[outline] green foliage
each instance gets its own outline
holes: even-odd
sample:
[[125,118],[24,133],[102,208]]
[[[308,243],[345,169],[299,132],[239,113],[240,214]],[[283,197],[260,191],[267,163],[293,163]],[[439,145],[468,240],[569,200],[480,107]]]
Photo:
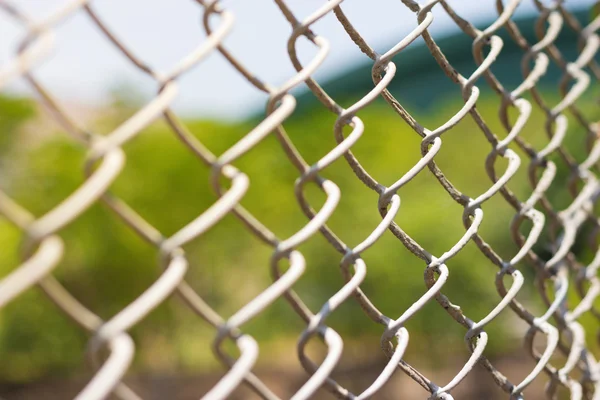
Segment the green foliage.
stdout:
[[[160,275],[157,250],[140,238],[104,205],[96,204],[60,233],[66,244],[66,254],[54,274],[82,303],[104,318],[109,318],[142,293]],[[128,164],[110,189],[167,237],[194,219],[218,199],[208,184],[209,171],[161,121],[145,130],[124,147]],[[231,214],[211,230],[184,247],[191,265],[186,279],[216,311],[227,317],[272,283],[269,267],[270,248],[258,240]],[[81,363],[87,337],[35,289],[6,306],[0,314],[0,375],[11,380],[29,380],[46,374],[73,371]],[[82,168],[86,151],[61,134],[30,147],[8,177],[7,192],[38,217],[53,207],[84,182]],[[271,135],[234,164],[250,177],[251,187],[241,203],[279,237],[286,238],[308,222],[292,192],[298,173],[283,153],[276,138]],[[160,369],[209,367],[214,360],[207,348],[216,332],[175,299],[162,305],[131,332],[138,344],[137,363]],[[462,208],[446,194],[431,173],[424,172],[399,191],[403,203],[395,222],[432,254],[443,254],[463,235]],[[390,186],[420,159],[420,138],[388,106],[378,102],[359,114],[368,127],[352,151],[374,178]],[[427,289],[423,281],[424,262],[410,254],[389,231],[363,256],[369,271],[361,288],[386,315],[398,317]],[[470,117],[446,134],[436,162],[459,189],[474,198],[492,186],[483,166],[492,148]],[[472,243],[447,264],[452,272],[443,292],[474,321],[483,317],[500,301],[493,282],[497,269]],[[336,183],[342,191],[342,200],[328,224],[346,244],[353,247],[369,235],[381,219],[377,211],[377,195],[364,186],[341,158],[321,174]],[[339,268],[341,256],[319,235],[300,247],[308,267],[295,289],[314,312],[344,284]],[[432,355],[453,352],[464,357],[463,328],[454,322],[434,301],[407,323],[411,335],[408,360],[418,351]],[[290,137],[310,164],[315,162],[335,146],[332,115],[320,107],[285,124]],[[293,342],[305,326],[282,298],[243,329],[258,339],[262,348],[278,348],[284,338],[286,353],[293,353]],[[479,232],[505,259],[513,256],[517,250],[510,237],[508,223],[516,212],[498,195],[484,205],[485,220]],[[351,299],[326,321],[347,339],[348,346],[359,340],[376,347],[384,328],[369,321],[357,304]],[[219,155],[253,128],[251,123],[231,124],[188,120],[187,127],[211,150]],[[489,326],[490,342],[485,354],[493,355],[519,345],[525,325],[515,323],[512,313],[506,312]],[[0,275],[6,275],[18,265],[19,232],[3,221],[0,227],[0,243],[5,251],[0,260]],[[432,129],[446,121],[462,104],[460,99],[438,99],[433,108],[436,114],[415,115]],[[497,119],[498,100],[488,94],[477,105],[494,132],[505,135]],[[539,148],[545,144],[542,113],[534,113],[522,135]],[[527,156],[521,153],[522,167],[508,186],[523,200],[532,192],[526,178]],[[318,210],[326,196],[312,183],[305,188],[306,198]],[[560,176],[551,189],[562,193],[566,176]],[[519,297],[532,304],[529,286],[524,288]],[[508,163],[498,158],[495,169],[502,175]],[[531,267],[524,262],[520,269],[532,280]],[[552,194],[553,201],[569,201]],[[573,148],[581,161],[582,149]],[[533,309],[543,310],[542,306],[533,302]]]
[[17,129],[21,127],[24,122],[34,116],[35,112],[32,101],[25,98],[14,98],[0,95],[0,125],[2,128],[4,134],[0,136],[0,155],[6,152],[11,144],[17,139]]

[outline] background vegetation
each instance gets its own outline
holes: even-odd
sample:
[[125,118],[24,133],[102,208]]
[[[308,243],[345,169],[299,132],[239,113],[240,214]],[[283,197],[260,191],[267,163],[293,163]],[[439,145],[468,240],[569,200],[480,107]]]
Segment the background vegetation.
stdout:
[[[156,250],[143,241],[106,208],[98,203],[60,233],[66,244],[66,255],[54,274],[78,299],[105,319],[110,317],[145,290],[159,275]],[[183,146],[163,121],[156,122],[125,146],[127,165],[111,189],[166,235],[171,235],[217,200],[208,183],[208,169]],[[30,100],[0,96],[0,122],[1,188],[38,217],[53,207],[83,182],[84,149],[57,128],[53,134],[41,134],[50,126]],[[9,381],[26,382],[45,376],[77,373],[83,361],[87,337],[38,290],[33,288],[1,310],[0,320],[0,376]],[[230,315],[271,283],[268,265],[271,250],[252,236],[236,218],[229,216],[211,230],[185,247],[191,264],[187,279],[206,301],[224,316]],[[174,298],[161,306],[131,331],[137,345],[136,362],[139,369],[158,371],[211,370],[216,364],[209,345],[216,332]],[[251,188],[241,203],[282,238],[289,236],[307,222],[293,195],[293,184],[298,175],[273,137],[269,137],[235,164],[250,176]],[[403,200],[396,222],[429,251],[438,255],[449,249],[464,232],[461,220],[462,208],[451,200],[427,169],[398,192]],[[375,178],[386,185],[396,181],[419,159],[419,137],[385,104],[377,103],[359,114],[368,129],[352,150]],[[385,314],[397,317],[425,291],[422,262],[408,252],[389,232],[363,256],[369,269],[362,289]],[[491,147],[469,117],[457,127],[444,135],[442,149],[436,160],[444,172],[465,193],[475,198],[491,185],[483,166]],[[443,291],[474,320],[486,315],[500,299],[494,288],[496,268],[471,244],[448,264],[452,275]],[[339,185],[343,198],[328,225],[349,245],[361,242],[379,222],[376,195],[360,183],[341,159],[322,174]],[[411,334],[408,359],[418,365],[427,359],[450,360],[449,353],[465,359],[464,331],[433,301],[411,319],[407,326]],[[341,257],[318,235],[300,248],[307,260],[307,270],[296,289],[315,312],[344,283],[338,267]],[[243,329],[261,342],[262,357],[283,362],[295,355],[294,343],[304,326],[285,301],[279,300]],[[291,138],[308,161],[313,163],[335,146],[332,127],[335,117],[319,107],[289,119],[285,125]],[[352,299],[332,315],[327,323],[343,335],[347,354],[371,358],[365,351],[378,343],[381,327],[371,323]],[[482,236],[507,259],[517,252],[507,229],[514,212],[498,195],[485,204]],[[213,153],[220,154],[246,134],[256,124],[252,121],[232,124],[201,120],[188,120],[187,126]],[[519,348],[525,325],[507,311],[489,327],[491,340],[485,354],[492,356]],[[19,264],[20,232],[0,218],[0,276],[4,276]],[[427,108],[410,111],[430,129],[440,125],[461,107],[461,98],[438,98]],[[119,100],[112,109],[103,111],[92,126],[100,132],[109,132],[134,111],[137,105]],[[539,149],[546,144],[543,115],[534,112],[525,129],[523,137]],[[498,99],[485,92],[477,106],[498,136],[505,134],[497,119]],[[558,210],[568,204],[565,167],[557,157],[561,174],[553,184],[549,195]],[[523,200],[532,192],[526,177],[528,158],[522,152],[522,166],[509,186]],[[572,120],[566,145],[580,161],[585,158],[584,135]],[[518,298],[540,313],[542,309],[526,284]],[[581,102],[589,119],[600,120],[600,112],[591,97]],[[325,198],[316,188],[308,186],[308,197],[317,209]],[[578,246],[579,257],[584,263],[591,256],[584,246]],[[533,279],[532,268],[524,262],[520,267],[528,279]],[[540,243],[536,250],[543,256],[547,243]],[[496,169],[502,172],[507,164],[500,160]]]

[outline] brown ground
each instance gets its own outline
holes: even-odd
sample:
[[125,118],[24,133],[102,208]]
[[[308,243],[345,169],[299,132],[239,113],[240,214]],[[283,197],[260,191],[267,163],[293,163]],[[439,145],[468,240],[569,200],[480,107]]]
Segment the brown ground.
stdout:
[[[157,375],[134,376],[127,379],[127,383],[146,400],[161,399],[177,400],[198,399],[212,387],[222,375],[215,373],[210,374],[161,376]],[[37,399],[52,400],[73,398],[88,380],[90,376],[83,376],[77,379],[40,381],[32,384],[22,385],[0,385],[0,395],[3,400],[14,400]],[[490,375],[478,365],[452,393],[455,399],[506,399],[509,397],[494,385]],[[306,381],[306,375],[298,370],[258,368],[256,373],[274,392],[284,398],[288,398]],[[339,368],[334,375],[336,380],[356,393],[367,387],[375,378],[383,363],[379,360],[347,368]],[[402,373],[398,371],[373,399],[402,399],[407,400],[428,398],[428,393]],[[531,359],[521,356],[493,361],[495,366],[515,379],[526,376],[533,366]],[[424,374],[440,383],[449,381],[462,365],[458,364],[454,368],[446,367],[438,371],[421,370]],[[526,391],[526,399],[544,399],[544,383],[547,377],[543,374]],[[257,399],[258,397],[246,387],[241,387],[232,395],[230,399]],[[313,398],[318,399],[332,399],[335,398],[323,389]]]

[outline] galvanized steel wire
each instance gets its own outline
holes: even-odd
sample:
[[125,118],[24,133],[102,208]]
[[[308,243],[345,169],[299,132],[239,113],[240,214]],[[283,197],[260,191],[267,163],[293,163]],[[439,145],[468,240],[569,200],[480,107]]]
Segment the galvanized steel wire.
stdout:
[[[69,1],[42,20],[34,21],[19,11],[18,2],[0,1],[0,9],[28,31],[11,63],[0,66],[0,88],[18,78],[24,78],[66,131],[86,148],[85,177],[79,188],[46,214],[37,217],[0,192],[0,213],[24,233],[22,263],[0,281],[0,308],[37,284],[63,312],[90,333],[88,355],[97,372],[76,399],[102,399],[113,393],[124,400],[141,398],[122,382],[136,349],[128,330],[174,293],[190,308],[214,328],[213,352],[228,371],[208,393],[198,395],[204,399],[226,399],[241,383],[249,386],[263,399],[279,398],[252,372],[260,350],[256,340],[245,332],[243,326],[283,296],[307,326],[298,339],[297,355],[309,378],[291,399],[309,399],[321,386],[340,399],[366,399],[372,397],[399,369],[423,387],[430,399],[452,399],[451,391],[475,368],[485,368],[508,398],[521,399],[525,388],[540,374],[547,375],[549,397],[560,387],[568,389],[571,399],[600,399],[600,364],[587,348],[580,317],[588,313],[600,319],[600,312],[592,305],[600,293],[600,248],[590,265],[582,265],[571,250],[583,223],[592,223],[600,233],[600,221],[593,211],[600,193],[597,174],[600,149],[598,124],[586,119],[576,103],[600,79],[600,65],[595,61],[600,45],[600,16],[584,27],[561,0],[550,3],[533,0],[538,13],[537,43],[529,43],[512,20],[522,0],[495,1],[498,18],[482,31],[453,11],[451,1],[435,0],[424,3],[401,0],[414,14],[416,27],[382,55],[374,51],[342,11],[343,0],[327,1],[306,18],[299,19],[284,0],[274,0],[292,29],[287,44],[288,56],[297,72],[278,87],[255,76],[222,42],[235,26],[233,14],[219,1],[196,1],[204,14],[202,23],[207,37],[197,48],[167,71],[153,70],[117,37],[94,11],[92,0]],[[108,135],[100,135],[78,125],[35,75],[36,68],[55,47],[53,31],[57,24],[77,13],[86,13],[109,41],[142,73],[155,80],[160,88],[155,98]],[[125,224],[156,249],[163,272],[151,287],[113,317],[105,321],[78,301],[52,276],[66,250],[60,231],[98,201],[103,203]],[[127,155],[121,147],[159,117],[166,121],[174,135],[211,171],[209,185],[219,197],[213,205],[168,238],[109,189],[123,168]],[[217,224],[228,214],[234,214],[254,236],[273,248],[269,266],[274,282],[230,317],[219,316],[185,280],[189,262],[181,247]],[[212,153],[190,133],[170,107],[178,94],[178,79],[215,52],[221,54],[252,86],[268,95],[266,114],[260,123],[221,155]],[[247,175],[232,164],[271,134],[279,140],[284,154],[299,173],[293,189],[307,224],[289,237],[279,237],[239,203],[252,183]],[[386,89],[397,76],[393,59],[418,38],[423,38],[431,55],[464,98],[464,105],[439,127],[425,127]],[[451,198],[463,207],[464,234],[444,254],[432,254],[409,235],[394,220],[402,210],[399,190],[419,174],[432,174]],[[388,230],[425,265],[423,295],[399,315],[384,315],[360,289],[368,268],[361,255]],[[350,150],[370,130],[357,114],[379,97],[422,138],[420,161],[393,182],[378,182]],[[447,383],[423,374],[403,358],[410,341],[406,322],[433,300],[466,330],[464,338],[470,353],[463,367]],[[342,337],[327,325],[327,318],[345,301],[358,301],[368,321],[381,325],[381,348],[390,361],[363,393],[352,393],[330,377],[344,349]],[[371,58],[373,89],[349,107],[341,107],[312,77],[329,54],[329,41],[312,28],[317,21],[332,13],[361,52]],[[441,137],[464,119],[472,119],[491,146],[484,167],[490,179],[488,189],[480,193],[462,193],[444,174],[434,158],[443,146]],[[321,173],[341,157],[367,189],[377,193],[381,222],[359,243],[348,244],[326,224],[342,197],[338,185]],[[450,262],[471,241],[490,260],[489,279],[494,280],[500,299],[483,319],[473,321],[441,291],[452,276]],[[296,99],[289,91],[303,85],[337,118],[333,127],[337,145],[312,165],[307,162],[284,131],[285,120],[295,111]],[[293,287],[308,267],[299,245],[321,234],[339,254],[342,274],[346,282],[315,314]],[[523,341],[537,365],[527,374],[512,382],[483,355],[488,339],[485,327],[501,313],[512,313],[530,326]],[[464,34],[471,37],[476,70],[465,77],[451,65],[428,30],[435,21],[433,8],[447,13]],[[477,231],[485,217],[484,204],[498,193],[515,210],[510,233],[519,250],[512,258],[501,258]],[[504,28],[522,51],[522,83],[507,89],[490,70],[505,43],[496,33]],[[488,85],[501,99],[499,117],[505,132],[492,132],[476,106],[481,89],[476,85]],[[544,195],[561,167],[569,171],[571,204],[558,211]],[[520,135],[535,107],[544,112],[547,145],[536,149]],[[536,85],[553,62],[563,73],[558,86],[562,99],[555,105],[547,104]],[[565,133],[572,123],[588,143],[588,157],[578,164],[562,144]],[[567,61],[553,43],[563,28],[577,32],[579,57]],[[535,286],[547,307],[544,315],[536,315],[515,298],[524,285]],[[530,197],[518,198],[506,185],[519,169],[528,169]],[[546,262],[532,250],[545,228],[553,239],[552,257]],[[304,349],[311,340],[321,340],[327,347],[327,356],[319,364],[309,358]],[[315,47],[315,56],[307,63],[300,62],[295,45],[303,37]],[[307,185],[314,185],[326,195],[325,203],[316,210],[304,195]],[[580,304],[566,304],[568,286],[574,286],[581,299]],[[240,350],[238,359],[228,354],[223,345],[230,340]],[[568,359],[564,365],[552,365],[549,360],[558,351]],[[545,349],[540,354],[533,346],[537,335],[545,336]],[[521,268],[534,268],[537,282],[526,281]],[[558,165],[548,156],[559,153],[564,165]],[[530,220],[529,234],[523,237],[521,225]],[[513,149],[520,148],[529,158],[524,160]],[[505,168],[496,167],[498,159],[506,159]],[[510,110],[518,112],[516,118],[509,117]],[[505,276],[513,282],[506,288]],[[522,97],[529,93],[533,102]]]

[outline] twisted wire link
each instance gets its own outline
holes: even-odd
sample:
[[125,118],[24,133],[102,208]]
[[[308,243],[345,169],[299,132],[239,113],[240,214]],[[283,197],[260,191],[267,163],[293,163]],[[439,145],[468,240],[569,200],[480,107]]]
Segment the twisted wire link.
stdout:
[[[223,175],[232,180],[232,186],[228,193],[222,194],[219,202],[171,237],[166,239],[116,196],[105,196],[104,200],[125,221],[146,239],[158,247],[165,263],[171,259],[170,263],[155,285],[146,292],[127,308],[97,330],[92,344],[93,352],[97,351],[102,341],[131,326],[162,301],[165,297],[176,289],[197,312],[215,325],[224,325],[216,314],[182,280],[187,264],[180,247],[201,234],[225,216],[232,208],[236,207],[248,186],[248,180],[246,176],[224,162],[219,167]],[[176,88],[174,79],[201,60],[207,53],[220,40],[231,26],[231,14],[223,13],[225,18],[224,28],[212,35],[192,53],[184,59],[168,73],[160,73],[143,66],[160,84],[159,97],[168,96],[167,101],[154,108],[158,112],[174,119],[167,106],[173,98],[172,94]],[[95,160],[111,148],[122,144],[140,131],[141,127],[136,125],[135,116],[125,123],[129,129],[118,129],[112,134],[96,143],[91,152]],[[246,357],[255,358],[257,345],[252,338],[236,333],[234,327],[226,327],[230,334],[234,334],[236,342],[242,352],[242,358]],[[236,379],[246,379],[252,387],[266,398],[274,398],[273,394],[257,379],[249,371],[251,365],[236,373]],[[116,40],[86,3],[86,10],[100,27],[111,39]],[[62,115],[67,115],[58,108],[55,101],[50,101],[53,110]],[[130,54],[121,43],[119,47],[128,57]],[[143,108],[137,115],[149,114]],[[97,389],[90,385],[91,393],[97,393]],[[215,9],[218,4],[214,3],[208,9]],[[229,393],[236,386],[229,384]],[[42,92],[41,85],[36,84],[38,90]],[[50,98],[47,92],[44,97]],[[222,393],[223,398],[228,393]]]
[[[538,211],[532,208],[540,191],[545,191],[545,188],[535,188],[537,193],[534,192],[535,197],[530,198],[526,208],[521,205],[508,190],[505,186],[506,181],[504,181],[500,188],[504,196],[508,199],[510,204],[516,204],[521,216],[521,222],[524,216],[528,217],[535,225],[526,241],[520,240],[521,249],[513,259],[507,262],[496,256],[492,258],[502,269],[497,278],[497,284],[503,298],[503,302],[479,324],[475,324],[475,327],[471,328],[466,338],[470,338],[473,332],[476,332],[480,324],[482,325],[488,322],[504,307],[514,298],[522,281],[522,275],[516,271],[515,284],[508,293],[503,286],[502,275],[521,259],[529,252],[531,248],[538,238],[544,223],[544,215]],[[511,103],[517,107],[521,113],[514,127],[508,127],[508,136],[503,140],[499,142],[492,136],[490,142],[496,145],[485,163],[490,176],[495,183],[502,182],[510,177],[506,175],[511,169],[510,161],[508,170],[503,177],[497,179],[493,167],[493,162],[498,153],[506,153],[506,147],[512,140],[516,138],[526,121],[531,109],[531,105],[526,101],[521,99],[517,100],[518,94],[528,86],[535,85],[535,82],[543,72],[547,65],[547,57],[538,59],[542,62],[536,65],[537,69],[536,74],[527,75],[522,85],[513,93],[509,96],[504,97],[510,101],[503,103],[505,108],[507,103]],[[492,33],[508,21],[506,17],[509,13],[513,12],[519,2],[512,2],[509,8],[502,10],[503,12],[495,24],[483,32],[477,31],[464,20],[460,20],[459,24],[467,33],[471,33],[475,40],[474,45],[474,50],[480,52],[475,54],[476,60],[480,66],[470,78],[465,81],[463,77],[463,96],[467,99],[465,92],[471,85],[470,81],[476,79],[478,73],[484,73],[487,79],[492,81],[492,87],[499,88],[501,93],[506,94],[495,80],[485,65],[481,52],[481,44],[489,41],[492,47],[491,51],[486,58],[487,61],[491,56],[494,57],[498,54],[494,54],[494,45],[498,50],[502,43],[500,38],[491,36]],[[515,387],[510,385],[506,385],[508,382],[502,379],[503,387],[509,389],[513,395],[519,396],[521,391],[540,371],[550,358],[558,340],[556,329],[547,324],[545,320],[531,318],[531,313],[521,314],[535,324],[531,326],[546,332],[547,332],[552,342],[549,341],[544,357],[540,360],[532,373],[520,384]],[[364,41],[352,27],[347,19],[339,12],[338,17],[353,39],[361,48],[366,54],[376,59],[377,55],[370,50]],[[449,190],[450,194],[460,203],[465,201],[447,180],[441,184]],[[479,246],[485,254],[491,251],[490,247],[475,233],[474,240]],[[404,117],[408,115],[394,99],[390,99],[389,103]],[[442,68],[449,72],[456,74],[449,64],[440,56]],[[435,43],[427,38],[425,38],[435,58],[437,49],[433,47]],[[488,133],[484,124],[481,118],[477,116],[476,120],[482,129],[484,133]],[[446,3],[442,2],[443,6],[451,16],[456,17],[456,16]],[[408,121],[413,128],[420,126],[413,121]],[[359,170],[358,176],[365,176],[364,172]],[[514,307],[522,313],[524,311],[522,307]],[[461,77],[456,75],[455,80],[461,82]],[[546,178],[544,182],[546,186],[551,179]],[[518,158],[513,158],[515,164],[518,166]],[[490,189],[488,196],[493,194],[494,189]],[[498,378],[498,372],[492,369],[492,371]],[[469,227],[468,220],[465,219],[466,227]],[[570,96],[573,100],[579,96]],[[518,232],[518,229],[513,228],[513,232]],[[356,159],[350,162],[357,164]],[[418,21],[425,20],[421,16]],[[441,174],[436,174],[436,177],[441,177]],[[411,244],[409,248],[416,248]],[[542,322],[545,326],[539,327]],[[591,161],[588,165],[592,164],[595,161]],[[366,185],[372,187],[372,183]],[[569,243],[568,248],[573,244]],[[488,363],[488,368],[492,366]],[[482,195],[484,199],[486,194]],[[491,164],[492,168],[488,168]]]
[[[287,42],[287,53],[296,72],[278,86],[257,77],[222,43],[234,27],[235,16],[217,0],[198,0],[206,38],[165,72],[153,68],[117,37],[93,9],[91,0],[71,0],[41,21],[33,21],[5,0],[0,0],[0,9],[21,24],[27,33],[13,60],[0,68],[0,88],[22,76],[67,133],[87,151],[82,186],[40,218],[35,216],[0,191],[0,212],[24,234],[20,265],[0,281],[0,308],[34,285],[39,285],[57,307],[91,334],[87,354],[96,374],[78,395],[77,399],[102,399],[113,393],[124,400],[141,398],[122,382],[136,350],[128,331],[173,294],[177,294],[192,311],[215,329],[212,350],[227,372],[202,398],[207,400],[228,398],[242,382],[263,399],[279,399],[252,371],[259,356],[259,343],[242,328],[283,296],[306,325],[297,340],[297,357],[309,377],[291,398],[295,400],[312,398],[322,386],[338,398],[365,399],[375,396],[398,368],[429,392],[431,399],[453,399],[451,393],[479,363],[511,399],[524,399],[523,390],[543,372],[549,377],[546,392],[552,398],[560,385],[569,390],[572,399],[600,399],[600,366],[587,344],[580,318],[588,312],[600,322],[600,311],[593,304],[600,294],[597,271],[600,266],[600,220],[593,211],[600,193],[598,173],[600,124],[589,121],[577,103],[600,76],[596,58],[600,45],[600,16],[584,27],[560,0],[549,5],[533,0],[539,15],[535,28],[538,41],[530,45],[512,20],[523,1],[495,1],[499,17],[482,31],[458,15],[446,0],[431,0],[422,5],[412,0],[401,1],[415,16],[416,27],[380,55],[361,36],[341,9],[342,0],[325,2],[306,17],[298,18],[284,0],[274,0],[292,30]],[[104,135],[80,125],[35,76],[34,71],[56,47],[53,28],[79,11],[83,12],[128,61],[157,83],[157,95],[117,128]],[[151,286],[110,319],[103,320],[69,293],[51,274],[60,265],[65,245],[59,232],[96,202],[102,202],[114,215],[158,252],[160,272]],[[124,167],[127,156],[122,147],[158,118],[164,119],[174,135],[211,172],[208,183],[218,198],[211,206],[168,238],[109,188]],[[219,156],[203,145],[170,108],[178,93],[178,79],[217,51],[249,83],[268,96],[264,119]],[[182,247],[206,233],[230,213],[236,217],[252,235],[272,248],[269,267],[274,281],[228,318],[221,317],[184,279],[191,265]],[[288,160],[298,171],[293,193],[308,222],[286,239],[280,237],[240,204],[251,184],[248,175],[232,165],[270,135],[275,136]],[[465,103],[446,121],[432,129],[417,121],[388,89],[393,81],[402,79],[393,60],[404,57],[403,50],[420,37],[443,72],[459,89]],[[425,293],[397,317],[385,316],[360,288],[369,270],[362,255],[389,230],[415,256],[424,261]],[[369,129],[358,114],[381,96],[395,113],[421,137],[421,159],[387,186],[368,173],[351,149]],[[461,219],[466,231],[441,255],[433,255],[394,222],[401,211],[401,189],[418,175],[431,173],[452,199],[463,207]],[[407,322],[433,299],[459,324],[464,326],[468,358],[448,383],[437,384],[403,359],[410,340]],[[382,325],[380,346],[389,360],[374,380],[356,395],[330,377],[342,357],[344,341],[339,333],[325,324],[328,317],[353,296],[370,321]],[[371,72],[374,87],[345,109],[312,78],[330,52],[330,42],[312,27],[332,13],[358,48],[373,61]],[[493,278],[501,300],[478,321],[471,319],[441,291],[451,276],[452,259],[471,242],[499,269]],[[378,195],[377,207],[382,219],[361,242],[351,247],[327,223],[342,197],[338,184],[326,178],[328,166],[343,157],[359,180]],[[490,185],[480,194],[465,194],[448,179],[435,160],[445,137],[468,117],[492,146],[484,165]],[[289,91],[303,85],[337,118],[332,129],[337,144],[315,163],[309,164],[282,127],[296,108],[296,99]],[[484,329],[507,308],[529,326],[524,343],[536,364],[518,383],[513,383],[484,356],[489,334]],[[345,282],[314,314],[293,287],[309,266],[298,247],[319,233],[340,255],[340,271]],[[445,12],[471,41],[476,69],[466,77],[452,66],[428,30],[435,23],[433,10]],[[486,202],[499,194],[516,212],[509,229],[517,250],[513,256],[501,257],[480,234]],[[508,90],[492,72],[505,41],[497,34],[504,29],[523,52],[521,84]],[[479,83],[484,81],[500,98],[498,119],[506,133],[493,132],[476,107],[481,91]],[[547,309],[538,317],[516,298],[527,281],[520,269],[525,259],[536,273],[535,285]],[[552,156],[557,155],[569,173],[568,189],[573,201],[559,211],[547,194],[561,168]],[[549,106],[538,88],[552,62],[563,72],[558,85],[559,103]],[[545,114],[546,146],[537,150],[526,139],[534,106]],[[522,201],[508,186],[522,165],[517,149],[530,158],[527,170],[531,193]],[[562,144],[569,129],[584,130],[588,158],[577,161]],[[554,43],[561,32],[568,27],[578,36],[578,59],[569,62]],[[585,224],[593,227],[587,239],[595,254],[591,262],[583,266],[572,249]],[[306,354],[306,346],[316,337],[327,347],[325,357],[319,364]],[[296,48],[299,38],[306,38],[317,51],[307,63],[300,63]],[[311,183],[326,195],[324,204],[315,209],[304,193]],[[550,238],[552,256],[546,260],[533,250],[545,234]],[[570,280],[581,300],[576,306],[566,303]],[[538,332],[547,338],[542,354],[533,346]],[[567,359],[560,368],[549,363],[557,350]],[[230,356],[223,347],[227,339],[238,348],[239,357]],[[504,171],[495,170],[498,159],[507,160]],[[526,235],[521,230],[526,220],[532,225]],[[504,277],[513,279],[507,289]],[[567,111],[578,125],[570,124]],[[510,109],[518,113],[511,119]]]
[[[490,71],[486,77],[491,86],[507,100],[503,101],[503,108],[501,111],[505,128],[510,132],[511,130],[507,115],[506,106],[509,105],[520,108],[517,101],[526,101],[521,98],[517,99],[525,85],[522,85],[515,91],[508,93],[503,88]],[[558,342],[558,338],[555,330],[553,327],[546,325],[546,329],[550,329],[552,337],[548,337],[547,346],[544,352],[545,357],[540,357],[537,366],[527,378],[511,392],[518,393],[537,375],[548,361]],[[515,205],[518,212],[517,216],[519,225],[524,219],[522,216],[525,212],[529,212],[533,211],[537,213],[537,219],[543,223],[543,215],[531,208],[534,203],[530,199],[524,204],[520,204],[513,194],[505,187],[503,195],[510,204]],[[540,322],[547,324],[547,318],[549,314],[547,311],[542,318],[537,318],[532,321],[534,324],[530,329],[527,336],[531,341],[529,345],[533,344],[532,338],[535,334],[535,330]],[[463,29],[467,31],[469,27],[475,34],[477,42],[482,36],[475,30],[466,24],[450,11],[449,12]],[[536,59],[536,67],[541,66],[538,70],[543,74],[547,66],[547,59],[543,57]],[[540,188],[534,185],[534,200],[539,196],[536,192],[542,191],[542,194],[547,188],[546,184]],[[550,36],[557,33],[557,29],[551,30],[543,37],[541,43]],[[492,167],[492,171],[488,169],[488,174],[493,181],[496,175]],[[532,73],[528,71],[527,77],[534,76],[539,77],[539,73]],[[513,232],[519,232],[518,225],[513,228]],[[526,104],[530,111],[531,105],[527,102],[521,104]],[[507,291],[502,287],[501,296]],[[529,84],[535,86],[535,80]],[[480,238],[479,242],[483,245],[484,243]],[[552,177],[545,182],[551,182]],[[522,237],[519,243],[523,244]],[[518,119],[515,126],[519,124]],[[449,10],[448,5],[445,9]],[[552,28],[557,24],[551,25]],[[478,57],[481,58],[481,52]],[[497,283],[501,284],[501,280]]]
[[[594,54],[598,51],[597,39],[592,38],[574,62],[568,64],[555,57],[559,53],[554,45],[551,56],[560,66],[564,73],[560,88],[563,100],[552,109],[546,108],[534,85],[531,89],[538,106],[546,110],[546,114],[551,122],[546,124],[547,130],[555,120],[562,127],[549,135],[552,139],[547,147],[536,154],[527,144],[521,143],[533,160],[530,166],[530,180],[535,187],[537,180],[534,169],[545,164],[548,168],[544,173],[551,171],[553,177],[557,166],[551,161],[547,160],[546,156],[557,149],[562,152],[563,159],[571,166],[571,192],[575,201],[563,212],[556,214],[546,200],[542,203],[554,221],[551,227],[562,224],[566,233],[554,256],[544,264],[535,259],[542,272],[546,268],[552,268],[563,260],[564,264],[555,276],[540,275],[541,279],[560,280],[554,284],[557,290],[556,303],[559,299],[557,286],[561,286],[562,304],[555,316],[562,337],[571,336],[570,348],[559,343],[558,347],[567,357],[567,364],[562,369],[546,368],[551,378],[547,390],[551,396],[559,383],[568,387],[575,398],[581,398],[582,385],[589,383],[596,387],[598,381],[596,362],[586,348],[583,327],[575,321],[582,313],[591,308],[588,302],[593,300],[594,290],[590,290],[586,299],[580,284],[579,292],[583,300],[580,305],[573,307],[576,312],[574,318],[564,302],[567,288],[567,269],[577,270],[576,257],[568,251],[574,242],[574,236],[579,226],[589,218],[593,224],[597,222],[590,208],[597,197],[597,187],[596,178],[590,170],[598,161],[596,138],[591,136],[592,127],[577,108],[575,102],[578,96],[572,95],[575,90],[583,91],[589,84],[589,79],[582,69],[592,62]],[[566,118],[561,113],[565,108],[569,108],[587,132],[589,157],[577,165],[560,145],[566,131]],[[549,22],[549,33],[553,27],[560,26],[563,18],[569,19],[567,11],[558,3],[555,7],[563,9],[561,14],[540,4],[538,6],[542,12],[541,20]],[[509,28],[512,37],[520,39],[520,45],[527,51],[523,64],[525,72],[530,58],[540,54],[543,46],[536,45],[529,47],[513,24]],[[583,371],[583,377],[580,382],[575,382],[566,375],[577,365]],[[576,79],[577,83],[567,93],[565,84],[567,76]],[[578,193],[572,182],[578,178],[584,181],[585,187]],[[576,30],[582,31],[571,15],[569,24]],[[573,215],[574,206],[580,207],[581,211],[578,216]],[[546,299],[546,291],[541,284],[542,298]],[[552,41],[542,41],[544,47],[551,46]],[[585,31],[586,38],[597,35]],[[577,205],[578,201],[588,202],[585,206]],[[542,32],[538,28],[538,36],[542,37]],[[590,397],[593,389],[585,397]],[[595,269],[592,260],[591,270]],[[568,214],[565,219],[561,214]],[[595,278],[590,281],[594,285]],[[594,21],[589,25],[594,27]]]
[[[347,159],[350,158],[350,164],[359,177],[365,179],[367,176],[369,180],[367,186],[377,191],[380,195],[380,209],[387,213],[387,208],[391,196],[397,197],[394,192],[408,179],[402,179],[390,190],[377,182],[368,175],[353,156],[349,150],[345,155]],[[356,112],[362,104],[363,100],[356,103],[347,110],[345,110],[338,105],[314,82],[306,82],[318,99],[328,103],[328,108],[338,114],[338,121],[335,126],[335,131],[336,139],[340,145],[352,137],[352,132],[347,138],[343,138],[339,124],[340,118],[344,117],[351,112]],[[429,299],[425,298],[408,311],[397,322],[388,317],[380,316],[380,313],[374,309],[373,305],[363,300],[363,296],[359,294],[358,298],[362,305],[369,315],[374,315],[381,322],[388,326],[388,328],[382,337],[382,341],[387,340],[402,328],[402,323]],[[414,31],[404,40],[379,59],[373,69],[375,70],[379,69],[386,72],[386,76],[378,82],[376,82],[376,88],[380,87],[381,83],[386,83],[386,79],[395,69],[395,65],[388,60],[413,41],[424,28],[427,23],[420,26]],[[467,243],[468,238],[463,238],[452,250],[442,257],[449,258]],[[289,53],[296,69],[302,68],[294,51]],[[302,198],[300,198],[301,204],[307,216],[311,217],[312,213],[309,207],[308,208]],[[334,237],[327,231],[322,231],[331,242]],[[441,134],[446,127],[441,127],[435,135]],[[445,268],[444,261],[442,259],[439,263],[444,270]],[[435,293],[431,291],[429,291],[429,298]],[[341,9],[337,8],[336,13],[341,13]],[[419,170],[409,172],[415,174]],[[430,386],[436,386],[432,383],[429,383]],[[348,276],[346,272],[346,278],[348,281]],[[296,22],[292,20],[292,25]],[[424,168],[424,163],[420,168]],[[393,354],[398,355],[398,351]],[[289,47],[293,50],[293,46]],[[428,253],[425,257],[429,257]],[[390,360],[394,360],[393,356]]]

